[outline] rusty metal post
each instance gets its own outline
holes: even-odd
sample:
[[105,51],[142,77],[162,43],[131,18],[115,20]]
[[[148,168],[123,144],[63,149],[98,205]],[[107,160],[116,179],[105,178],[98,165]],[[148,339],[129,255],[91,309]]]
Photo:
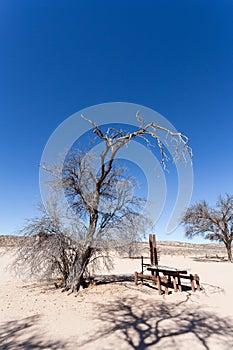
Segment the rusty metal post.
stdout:
[[150,259],[151,265],[156,266],[158,266],[158,261],[157,250],[156,243],[155,234],[149,234],[149,239],[150,255]]

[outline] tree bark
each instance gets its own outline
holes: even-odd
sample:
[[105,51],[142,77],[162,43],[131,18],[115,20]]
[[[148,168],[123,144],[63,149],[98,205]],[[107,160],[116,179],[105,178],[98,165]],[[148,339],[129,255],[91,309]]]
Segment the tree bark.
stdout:
[[66,285],[65,290],[70,290],[71,292],[78,291],[80,291],[79,290],[81,286],[86,287],[86,282],[84,278],[84,274],[86,270],[86,268],[89,263],[93,250],[90,246],[89,246],[84,249],[80,259],[80,255],[74,260],[72,268],[71,267],[69,276],[66,281]]
[[228,261],[232,263],[233,262],[232,255],[231,242],[226,242],[225,245],[227,250],[228,260]]

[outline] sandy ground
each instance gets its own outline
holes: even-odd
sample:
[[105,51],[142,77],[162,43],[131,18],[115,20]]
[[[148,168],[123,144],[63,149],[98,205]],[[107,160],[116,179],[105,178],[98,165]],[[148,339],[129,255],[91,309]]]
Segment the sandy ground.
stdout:
[[[157,291],[145,285],[136,286],[130,281],[119,281],[95,286],[82,291],[76,297],[72,295],[68,296],[47,283],[38,284],[17,279],[6,269],[13,257],[9,254],[0,257],[0,274],[1,278],[0,293],[0,349],[78,349],[82,350],[93,349],[157,349],[188,350],[192,349],[221,350],[228,350],[233,349],[233,282],[232,277],[233,265],[226,262],[199,262],[186,257],[172,256],[160,256],[160,264],[169,266],[187,268],[190,273],[199,273],[201,280],[202,292],[191,292],[190,288],[185,291],[175,293],[171,290],[171,294],[159,296]],[[134,271],[140,271],[140,260],[115,258],[114,281],[121,275],[132,276]]]

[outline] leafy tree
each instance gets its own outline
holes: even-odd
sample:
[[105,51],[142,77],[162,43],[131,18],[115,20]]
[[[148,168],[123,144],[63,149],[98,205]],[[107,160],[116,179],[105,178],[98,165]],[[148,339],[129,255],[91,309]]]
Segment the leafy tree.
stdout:
[[95,268],[100,255],[109,267],[111,262],[109,251],[113,249],[125,249],[126,245],[130,246],[140,238],[141,234],[146,232],[149,222],[147,217],[143,212],[144,200],[134,194],[135,182],[117,162],[116,158],[118,151],[134,139],[140,138],[144,140],[149,148],[156,142],[161,154],[161,161],[165,166],[166,154],[160,137],[163,133],[167,138],[170,137],[174,143],[175,150],[177,157],[184,157],[191,151],[188,145],[188,139],[180,133],[175,133],[154,123],[144,124],[142,117],[137,115],[139,122],[138,130],[132,132],[110,128],[104,131],[92,121],[85,118],[93,127],[93,134],[102,141],[103,149],[99,155],[88,153],[80,148],[68,153],[62,168],[58,166],[42,166],[50,175],[52,179],[51,185],[56,193],[63,191],[69,204],[69,208],[64,219],[59,213],[59,201],[55,201],[56,205],[49,212],[49,216],[45,212],[41,219],[37,220],[33,219],[24,229],[24,233],[30,236],[30,244],[24,244],[18,263],[24,261],[26,256],[30,266],[49,275],[60,272],[63,277],[63,288],[71,291],[78,291],[81,286],[85,286],[88,273],[92,264]]
[[193,205],[189,208],[184,216],[182,221],[185,226],[186,235],[191,238],[197,235],[202,235],[206,239],[213,241],[218,241],[224,243],[226,248],[228,257],[228,261],[233,262],[231,246],[233,238],[233,196],[227,193],[224,199],[221,195],[217,202],[215,207],[210,207],[206,201],[201,202]]

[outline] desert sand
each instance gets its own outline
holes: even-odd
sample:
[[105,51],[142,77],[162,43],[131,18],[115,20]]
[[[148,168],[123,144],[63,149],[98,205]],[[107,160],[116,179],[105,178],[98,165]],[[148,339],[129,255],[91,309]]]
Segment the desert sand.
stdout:
[[135,286],[131,278],[135,270],[140,272],[140,260],[116,257],[114,270],[108,275],[104,270],[105,279],[108,283],[95,285],[79,292],[77,296],[73,294],[69,295],[54,287],[53,283],[27,281],[15,277],[8,268],[13,258],[11,250],[5,254],[0,256],[0,349],[78,349],[82,350],[95,349],[147,349],[186,350],[190,349],[223,350],[233,349],[233,283],[232,279],[233,264],[223,261],[200,260],[181,255],[172,256],[160,254],[160,264],[188,269],[190,273],[199,273],[201,281],[201,291],[192,292],[189,288],[182,292],[175,293],[172,289],[169,295],[158,295],[157,290],[145,285]]

